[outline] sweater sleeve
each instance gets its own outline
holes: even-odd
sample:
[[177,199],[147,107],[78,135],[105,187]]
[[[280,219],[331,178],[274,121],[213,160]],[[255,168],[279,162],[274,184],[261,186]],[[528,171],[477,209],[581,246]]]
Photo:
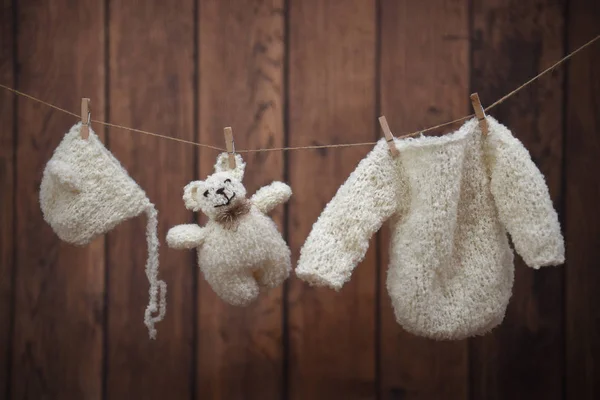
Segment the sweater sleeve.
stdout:
[[527,265],[536,269],[542,266],[559,265],[564,262],[564,243],[557,214],[554,209],[544,177],[532,160],[528,151],[519,140],[512,136],[509,130],[491,117],[487,117],[490,131],[486,141],[486,152],[488,157],[491,179],[491,189],[500,219],[511,236],[515,248]]
[[300,279],[317,286],[326,286],[338,290],[348,281],[353,270],[363,259],[367,251],[370,238],[394,212],[397,207],[395,184],[397,180],[399,157],[393,158],[384,140],[380,140],[372,151],[359,164],[326,207],[314,225],[300,252],[300,256],[295,273]]

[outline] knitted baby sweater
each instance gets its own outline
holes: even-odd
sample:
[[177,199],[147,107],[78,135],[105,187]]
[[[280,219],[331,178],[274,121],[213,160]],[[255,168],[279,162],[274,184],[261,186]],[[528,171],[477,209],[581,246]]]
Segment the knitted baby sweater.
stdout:
[[529,266],[536,268],[564,263],[564,245],[558,220],[544,179],[520,141],[513,137],[508,129],[488,116],[489,134],[484,137],[475,119],[466,122],[457,132],[441,137],[422,137],[394,141],[400,155],[393,159],[383,138],[358,166],[319,217],[302,249],[296,273],[302,279],[312,284],[340,289],[367,251],[369,239],[389,218],[392,232],[387,285],[398,323],[414,334],[439,339],[458,339],[487,332],[502,321],[511,294],[514,273],[513,254],[508,242],[506,231],[510,233],[515,248]]

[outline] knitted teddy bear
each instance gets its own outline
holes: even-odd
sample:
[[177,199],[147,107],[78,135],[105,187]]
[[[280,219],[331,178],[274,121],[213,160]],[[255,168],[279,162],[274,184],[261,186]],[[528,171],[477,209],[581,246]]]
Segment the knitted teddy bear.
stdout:
[[255,300],[261,291],[279,286],[289,275],[291,268],[290,251],[272,219],[265,215],[278,205],[287,201],[291,195],[291,187],[281,182],[274,182],[259,189],[250,200],[246,199],[246,190],[242,182],[245,166],[241,156],[236,155],[236,168],[228,169],[228,153],[219,154],[215,168],[215,173],[204,180],[191,182],[184,189],[183,198],[186,208],[195,212],[201,211],[210,219],[203,228],[195,224],[178,225],[170,229],[167,235],[167,243],[171,248],[186,249],[197,248],[198,263],[207,281],[218,296],[230,305],[245,306]]

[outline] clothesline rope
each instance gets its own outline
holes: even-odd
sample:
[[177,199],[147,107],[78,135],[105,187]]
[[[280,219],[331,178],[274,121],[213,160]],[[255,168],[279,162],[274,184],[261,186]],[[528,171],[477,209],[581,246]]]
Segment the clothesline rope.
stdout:
[[[600,39],[600,35],[597,36],[575,50],[518,87],[504,96],[494,102],[483,110],[487,112],[503,102],[515,94],[569,59],[576,54]],[[90,121],[97,124],[152,136],[220,151],[227,151],[220,147],[205,144],[147,131],[93,119]],[[339,148],[361,146],[372,146],[378,142],[361,142],[359,143],[354,143],[289,147],[267,148],[236,150],[237,153],[246,153],[276,151],[285,151],[315,149],[332,148]],[[39,99],[30,95],[10,87],[0,84],[0,87],[13,93],[19,95],[80,119],[80,115]],[[468,115],[454,120],[395,137],[398,139],[406,138],[464,121],[474,116],[473,113]]]

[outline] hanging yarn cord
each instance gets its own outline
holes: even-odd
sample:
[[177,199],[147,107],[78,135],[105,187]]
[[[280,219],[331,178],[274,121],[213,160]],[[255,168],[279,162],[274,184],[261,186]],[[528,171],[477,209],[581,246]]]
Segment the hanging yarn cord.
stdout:
[[148,249],[148,255],[145,272],[150,285],[149,290],[149,302],[144,315],[144,322],[148,329],[149,335],[151,339],[156,339],[157,332],[154,326],[156,322],[163,320],[166,313],[166,302],[167,286],[165,282],[158,279],[159,255],[159,241],[157,235],[158,222],[157,215],[157,211],[153,204],[150,204],[145,211],[147,218],[146,236]]
[[[576,54],[594,43],[600,39],[600,35],[597,36],[564,57],[543,71],[493,103],[483,110],[487,112],[514,95],[535,81],[553,70]],[[170,136],[110,123],[108,122],[92,119],[91,122],[102,125],[165,139],[223,152],[227,150],[220,147],[186,140]],[[310,149],[339,148],[362,146],[373,146],[378,142],[362,142],[360,143],[332,144],[328,145],[317,145],[293,147],[264,148],[254,149],[236,150],[237,153],[247,153],[277,151],[308,150]],[[56,110],[73,116],[79,119],[80,115],[39,99],[30,95],[4,85],[0,84],[0,87],[17,95],[22,96],[52,108]],[[401,139],[410,137],[464,121],[474,116],[474,114],[468,115],[451,121],[395,137]]]

